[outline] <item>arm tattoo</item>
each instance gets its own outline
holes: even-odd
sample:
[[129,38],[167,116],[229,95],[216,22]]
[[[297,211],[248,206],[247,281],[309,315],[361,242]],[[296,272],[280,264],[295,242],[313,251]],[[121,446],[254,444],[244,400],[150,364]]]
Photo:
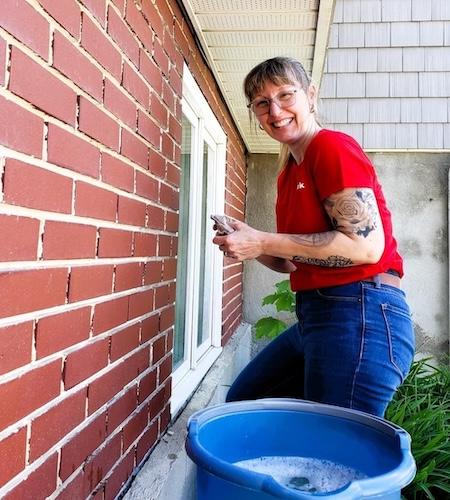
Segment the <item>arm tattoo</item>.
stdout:
[[292,260],[298,262],[310,265],[316,265],[326,267],[344,267],[351,266],[353,263],[351,259],[345,257],[339,256],[330,256],[324,259],[314,258],[310,257],[294,256]]
[[371,232],[375,230],[377,226],[378,208],[376,200],[372,189],[368,188],[358,188],[354,189],[346,189],[339,193],[332,195],[324,201],[324,205],[327,212],[335,229],[347,235],[354,235],[368,237]]

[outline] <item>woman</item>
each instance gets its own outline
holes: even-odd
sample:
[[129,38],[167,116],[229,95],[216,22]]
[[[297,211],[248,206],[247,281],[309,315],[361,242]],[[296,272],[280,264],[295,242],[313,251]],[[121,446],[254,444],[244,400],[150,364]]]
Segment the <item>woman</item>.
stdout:
[[414,337],[411,316],[400,283],[403,273],[402,260],[392,233],[391,217],[373,166],[358,144],[346,134],[321,128],[316,119],[316,91],[302,65],[294,59],[278,57],[260,63],[245,77],[244,88],[249,107],[262,129],[282,145],[281,166],[276,207],[277,233],[261,232],[241,222],[233,222],[234,232],[225,236],[217,234],[213,241],[228,256],[241,261],[253,259],[276,271],[290,273],[291,288],[296,294],[296,311],[298,322],[267,346],[240,374],[228,393],[227,401],[271,397],[297,397],[360,410],[381,416],[408,372],[414,355]]

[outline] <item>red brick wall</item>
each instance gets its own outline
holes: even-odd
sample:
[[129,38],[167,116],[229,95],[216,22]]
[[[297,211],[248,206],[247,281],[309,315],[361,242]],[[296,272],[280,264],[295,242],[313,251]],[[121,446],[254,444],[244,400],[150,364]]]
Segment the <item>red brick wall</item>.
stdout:
[[[181,103],[183,60],[186,61],[228,137],[227,150],[226,213],[243,220],[246,178],[244,147],[212,77],[174,0],[44,0],[1,0],[0,15],[0,332],[0,497],[5,499],[84,498],[94,491],[95,497],[112,499],[165,430],[169,422],[175,287],[181,140]],[[241,321],[242,265],[225,261],[223,335],[225,342]]]

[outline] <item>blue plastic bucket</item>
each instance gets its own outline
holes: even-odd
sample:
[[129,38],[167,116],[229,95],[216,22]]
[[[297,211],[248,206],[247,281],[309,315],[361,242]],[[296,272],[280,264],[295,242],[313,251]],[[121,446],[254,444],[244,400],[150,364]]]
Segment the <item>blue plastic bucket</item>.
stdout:
[[[383,419],[354,410],[297,400],[283,399],[263,399],[263,400],[229,403],[207,408],[196,413],[189,419],[186,447],[189,456],[197,465],[197,500],[269,500],[274,498],[311,499],[318,497],[347,500],[369,498],[388,500],[401,499],[401,489],[412,481],[416,470],[414,460],[410,450],[410,435],[399,427]],[[360,471],[367,478],[354,480],[331,492],[323,493],[312,493],[300,491],[280,484],[273,477],[236,466],[236,462],[264,456],[291,457],[305,457],[333,462]]]

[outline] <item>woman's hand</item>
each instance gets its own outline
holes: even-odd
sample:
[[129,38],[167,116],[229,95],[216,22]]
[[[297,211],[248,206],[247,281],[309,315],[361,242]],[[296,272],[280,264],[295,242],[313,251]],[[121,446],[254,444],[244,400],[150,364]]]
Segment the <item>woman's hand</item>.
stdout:
[[265,233],[255,229],[242,222],[233,220],[229,224],[234,228],[234,232],[228,235],[221,236],[217,235],[213,238],[213,243],[219,246],[219,249],[228,257],[241,261],[255,259],[263,254],[263,243]]

